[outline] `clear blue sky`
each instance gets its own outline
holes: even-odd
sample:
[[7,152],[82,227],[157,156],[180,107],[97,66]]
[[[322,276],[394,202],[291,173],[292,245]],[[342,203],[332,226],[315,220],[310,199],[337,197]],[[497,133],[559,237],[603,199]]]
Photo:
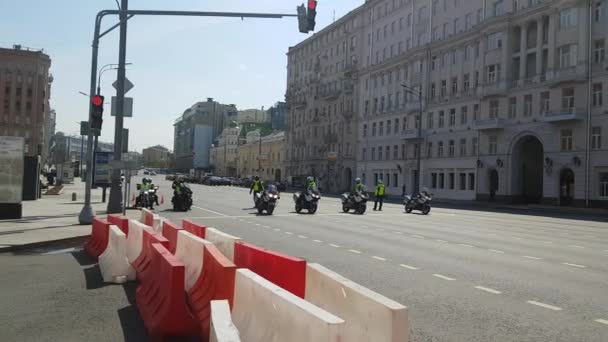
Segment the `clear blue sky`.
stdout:
[[[241,109],[267,107],[284,98],[286,79],[286,53],[288,48],[306,38],[305,34],[298,33],[296,18],[276,19],[189,18],[179,17],[135,17],[129,21],[127,61],[134,64],[127,69],[127,76],[136,86],[128,95],[134,98],[134,118],[126,119],[125,127],[130,129],[130,150],[138,150],[156,144],[173,145],[173,121],[188,107],[197,101],[212,97],[223,103],[234,103]],[[94,15],[101,9],[116,8],[115,0],[0,0],[0,47],[10,47],[14,44],[43,49],[53,58],[51,71],[55,79],[52,88],[51,106],[58,112],[57,130],[70,133],[78,131],[77,121],[87,120],[88,99],[77,91],[88,92]],[[213,1],[193,0],[130,0],[130,9],[157,9],[295,13],[295,8],[304,0],[217,0]],[[319,0],[317,30],[332,22],[334,14],[338,18],[361,4],[363,0]],[[118,63],[118,29],[102,39],[99,64]],[[102,92],[107,98],[116,94],[111,85],[117,75],[114,71],[104,73]],[[102,140],[113,141],[113,121],[108,114],[105,118]],[[107,17],[105,28],[116,22],[115,18]]]

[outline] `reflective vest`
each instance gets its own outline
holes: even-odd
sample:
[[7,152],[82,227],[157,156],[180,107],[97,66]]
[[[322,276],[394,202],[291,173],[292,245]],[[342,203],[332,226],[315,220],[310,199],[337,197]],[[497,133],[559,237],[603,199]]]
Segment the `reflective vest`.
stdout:
[[264,190],[263,183],[261,180],[257,180],[259,181],[254,181],[254,183],[252,185],[252,190],[258,192],[258,191],[262,191]]
[[147,183],[143,183],[140,188],[143,191],[150,190],[151,188],[151,184]]
[[376,186],[376,190],[375,195],[378,196],[384,196],[385,194],[385,185],[383,184],[379,184]]
[[308,183],[308,189],[309,189],[313,190],[317,188],[317,186],[316,182],[312,181]]
[[354,185],[353,190],[355,192],[359,191],[363,191],[364,187],[362,183],[359,183]]

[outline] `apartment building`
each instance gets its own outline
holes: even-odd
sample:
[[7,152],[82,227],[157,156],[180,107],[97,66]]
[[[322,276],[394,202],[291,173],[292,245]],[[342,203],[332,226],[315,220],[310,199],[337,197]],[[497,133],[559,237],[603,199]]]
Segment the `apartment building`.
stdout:
[[173,157],[171,151],[167,148],[161,145],[154,145],[156,146],[149,147],[142,150],[142,159],[144,167],[155,168],[170,168]]
[[252,131],[247,134],[245,143],[238,146],[238,151],[237,168],[239,177],[251,177],[257,175],[263,180],[270,180],[283,181],[285,176],[286,139],[284,132],[277,132],[264,136],[260,137],[260,131]]
[[415,188],[418,170],[417,159],[420,150],[420,186],[427,188],[439,198],[572,205],[608,206],[608,146],[602,137],[608,130],[608,106],[606,102],[608,82],[608,61],[605,57],[605,47],[608,36],[608,1],[591,1],[591,12],[586,1],[550,0],[509,1],[501,0],[371,0],[357,10],[363,13],[362,67],[358,71],[358,107],[361,115],[357,125],[357,173],[371,189],[378,179],[383,179],[390,192],[400,192],[402,184],[409,192]]
[[358,89],[357,85],[363,45],[360,43],[365,22],[364,4],[297,45],[288,49],[288,69],[286,97],[289,109],[287,121],[287,173],[293,177],[313,176],[317,178],[320,187],[332,191],[341,191],[350,187],[356,170],[356,126],[358,111]]
[[237,177],[237,171],[238,148],[240,139],[241,129],[238,127],[230,127],[224,129],[212,146],[210,150],[210,162],[214,167],[213,173],[219,175]]

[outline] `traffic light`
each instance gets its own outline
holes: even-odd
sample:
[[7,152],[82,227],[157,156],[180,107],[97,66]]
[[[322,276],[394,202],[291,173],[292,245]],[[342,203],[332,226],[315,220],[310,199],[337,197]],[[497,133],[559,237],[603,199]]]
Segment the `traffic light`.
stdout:
[[316,10],[318,1],[314,0],[308,0],[308,8],[307,12],[308,30],[310,31],[314,31],[315,27]]
[[308,20],[306,7],[302,4],[302,5],[297,7],[298,23],[299,27],[299,31],[302,33],[307,33],[309,32],[308,27]]
[[94,95],[92,98],[91,128],[97,130],[101,130],[103,121],[103,112],[104,96],[98,95]]

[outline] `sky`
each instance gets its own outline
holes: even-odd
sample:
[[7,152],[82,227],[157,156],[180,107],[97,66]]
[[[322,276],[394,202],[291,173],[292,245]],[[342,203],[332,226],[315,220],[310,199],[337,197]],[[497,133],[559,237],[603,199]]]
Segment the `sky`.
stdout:
[[[283,101],[286,85],[287,49],[309,36],[298,32],[297,18],[271,19],[152,17],[136,16],[129,20],[127,56],[127,77],[136,86],[126,95],[134,98],[134,117],[125,119],[125,127],[130,129],[129,150],[139,151],[143,148],[158,144],[173,148],[173,121],[193,104],[209,97],[226,104],[236,104],[239,109],[268,107],[278,101]],[[55,76],[51,91],[51,107],[57,111],[57,130],[78,135],[79,121],[88,120],[88,98],[78,92],[88,93],[90,81],[91,45],[95,15],[101,9],[117,9],[115,0],[0,0],[0,47],[11,47],[16,44],[45,51],[52,59],[51,73]],[[305,0],[129,0],[129,9],[183,10],[279,13],[296,13],[296,7]],[[319,0],[317,11],[317,31],[331,23],[334,17],[338,18],[361,4],[364,0]],[[101,39],[99,66],[118,62],[118,28]],[[116,93],[111,85],[116,78],[116,71],[107,71],[102,77],[102,94],[108,99]],[[114,123],[107,108],[100,141],[113,141]],[[118,21],[115,17],[107,16],[102,26],[107,28]]]

